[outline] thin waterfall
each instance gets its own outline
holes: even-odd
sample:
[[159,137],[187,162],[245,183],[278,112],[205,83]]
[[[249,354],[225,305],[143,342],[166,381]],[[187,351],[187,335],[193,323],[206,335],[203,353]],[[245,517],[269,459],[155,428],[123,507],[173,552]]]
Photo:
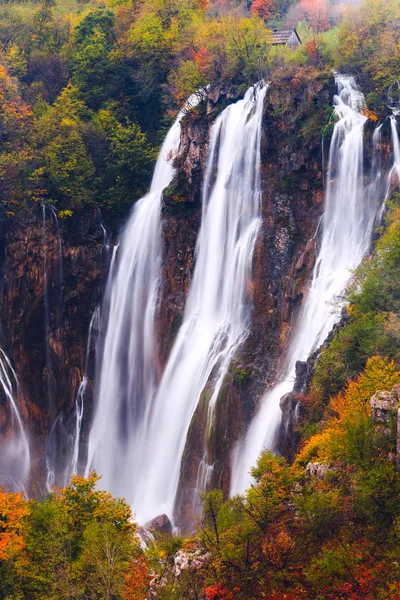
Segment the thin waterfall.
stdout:
[[132,497],[131,490],[137,476],[132,453],[134,441],[146,411],[150,406],[156,390],[158,361],[154,330],[161,270],[161,206],[163,191],[172,181],[175,172],[170,160],[180,144],[180,122],[187,110],[198,102],[197,96],[192,96],[172,126],[163,144],[156,165],[149,193],[135,204],[119,247],[113,251],[109,277],[105,296],[108,316],[102,357],[97,384],[98,388],[95,416],[89,438],[87,474],[95,467],[102,476],[102,484],[116,495],[123,495],[130,501]]
[[[397,114],[397,109],[392,109],[393,113],[390,117],[391,134],[393,150],[393,166],[385,176],[381,175],[385,188],[384,200],[378,214],[379,221],[381,222],[386,211],[386,205],[390,195],[393,179],[396,178],[400,181],[400,146],[397,122],[395,114]],[[379,135],[382,126],[379,126],[376,131],[379,130]]]
[[244,440],[238,443],[233,454],[231,494],[243,492],[250,483],[249,469],[255,464],[262,448],[272,448],[281,419],[280,399],[293,389],[296,362],[306,360],[311,353],[321,345],[340,317],[338,309],[333,310],[333,303],[341,304],[343,293],[350,280],[352,270],[358,265],[369,250],[375,215],[380,202],[375,193],[376,186],[365,186],[363,166],[363,131],[366,118],[360,111],[365,101],[353,78],[337,75],[338,94],[334,99],[334,109],[339,120],[335,125],[330,147],[322,240],[313,273],[312,281],[299,316],[297,327],[292,338],[280,380],[265,396]]
[[111,239],[111,235],[106,229],[103,222],[102,218],[101,209],[97,207],[97,218],[101,229],[103,233],[103,244],[101,248],[101,252],[104,253],[104,254],[106,258],[112,248],[110,243]]
[[43,239],[43,284],[44,322],[45,347],[46,357],[46,377],[49,409],[49,413],[53,413],[53,394],[51,388],[50,377],[51,367],[50,348],[49,344],[50,326],[49,295],[48,284],[47,257],[48,249],[46,227],[46,207],[43,203],[42,208],[42,217]]
[[13,368],[10,360],[2,348],[0,348],[0,389],[2,390],[5,403],[3,410],[6,417],[4,420],[6,426],[0,437],[0,486],[4,486],[13,491],[25,491],[25,487],[27,483],[30,471],[30,448],[28,438],[18,404],[20,393],[17,376]]
[[244,99],[226,108],[212,127],[207,169],[203,189],[203,213],[196,251],[196,266],[187,300],[182,324],[168,361],[154,401],[148,407],[141,426],[131,444],[131,470],[133,474],[128,498],[142,522],[162,512],[172,516],[182,457],[190,423],[204,389],[212,375],[213,385],[209,402],[209,417],[231,360],[248,333],[250,317],[249,284],[254,246],[261,220],[260,157],[261,128],[265,87],[258,86],[249,90]]
[[[50,317],[49,298],[47,254],[48,254],[48,248],[46,226],[46,207],[43,203],[42,208],[43,240],[43,284],[44,288],[43,292],[44,314],[45,355],[47,395],[48,407],[48,415],[51,422],[54,418],[55,409],[53,388],[51,380],[51,375],[52,371],[51,360],[50,344],[49,340],[50,336]],[[55,484],[55,470],[53,462],[51,449],[52,445],[52,436],[57,421],[52,424],[52,426],[46,444],[45,464],[47,473],[46,480],[46,487],[49,492]]]
[[82,425],[85,408],[85,401],[88,385],[90,381],[90,371],[92,360],[94,350],[95,352],[96,340],[100,325],[100,306],[97,306],[92,315],[89,327],[86,350],[84,371],[82,376],[82,380],[79,386],[75,402],[75,430],[73,435],[72,448],[72,452],[69,464],[66,471],[64,484],[68,485],[72,475],[76,475],[80,473],[80,465],[82,461],[80,460]]
[[52,220],[55,227],[58,246],[58,255],[56,267],[56,281],[51,281],[49,277],[49,267],[48,263],[49,247],[47,230],[46,205],[42,204],[43,239],[43,277],[44,289],[43,293],[45,336],[46,372],[48,411],[48,416],[51,427],[46,443],[45,464],[47,473],[46,480],[46,487],[49,492],[57,482],[58,471],[57,464],[58,442],[66,437],[63,427],[62,413],[56,416],[56,402],[53,375],[53,370],[51,344],[51,339],[55,334],[58,324],[62,322],[63,312],[63,254],[62,239],[58,222],[57,211],[54,206],[48,205],[50,216],[50,224]]
[[393,171],[397,172],[398,177],[400,177],[400,144],[399,139],[398,128],[396,118],[394,115],[391,115],[390,118],[392,137],[393,148],[394,156],[394,160]]

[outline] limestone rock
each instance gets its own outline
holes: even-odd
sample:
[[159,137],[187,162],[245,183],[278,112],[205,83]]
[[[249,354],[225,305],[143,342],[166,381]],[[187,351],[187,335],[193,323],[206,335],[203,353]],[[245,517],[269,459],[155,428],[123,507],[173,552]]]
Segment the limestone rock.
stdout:
[[210,553],[203,554],[199,549],[191,551],[184,550],[182,549],[177,552],[174,558],[174,574],[176,578],[179,578],[183,572],[189,569],[193,569],[196,570],[206,565],[210,558]]
[[327,473],[330,469],[330,465],[328,464],[316,462],[312,463],[313,462],[309,462],[306,467],[305,473],[311,477],[316,477],[321,479],[325,477]]
[[399,401],[398,392],[398,387],[395,387],[392,392],[384,391],[378,391],[370,400],[370,404],[372,411],[372,417],[375,422],[378,423],[388,424],[392,415],[396,412]]

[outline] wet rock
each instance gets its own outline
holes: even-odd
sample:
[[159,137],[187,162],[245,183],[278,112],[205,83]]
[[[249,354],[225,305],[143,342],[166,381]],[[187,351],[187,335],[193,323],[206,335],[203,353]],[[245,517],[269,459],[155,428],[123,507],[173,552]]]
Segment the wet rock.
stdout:
[[[24,208],[18,215],[3,222],[0,234],[1,299],[0,310],[0,331],[1,345],[5,348],[15,367],[21,390],[21,411],[28,426],[31,443],[31,480],[35,482],[36,493],[43,491],[46,474],[44,457],[46,439],[57,417],[64,444],[75,427],[75,400],[85,366],[87,337],[90,320],[96,306],[101,300],[108,267],[107,257],[102,251],[104,238],[96,209],[90,208],[74,211],[73,217],[57,220],[55,210],[34,205]],[[92,389],[91,380],[94,374],[94,368],[88,372],[82,434],[85,439],[89,426],[92,402]],[[65,446],[60,445],[55,452],[61,473],[64,469]],[[48,332],[48,344],[46,348],[46,328]],[[45,317],[45,305],[47,305],[47,324]]]
[[396,448],[396,466],[397,470],[400,470],[400,406],[397,411],[397,427]]
[[145,528],[153,534],[172,534],[173,527],[171,522],[167,515],[163,514],[156,517],[150,521],[145,524]]

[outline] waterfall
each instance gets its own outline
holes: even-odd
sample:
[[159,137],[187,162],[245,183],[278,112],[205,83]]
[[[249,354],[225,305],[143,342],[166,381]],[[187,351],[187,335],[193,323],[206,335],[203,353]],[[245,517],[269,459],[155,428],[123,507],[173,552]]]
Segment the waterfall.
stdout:
[[83,461],[78,459],[80,459],[82,424],[85,408],[85,399],[87,390],[90,380],[90,370],[92,362],[93,353],[95,352],[96,340],[99,331],[100,323],[100,306],[97,306],[92,315],[89,327],[86,350],[84,371],[82,376],[82,380],[79,386],[75,402],[75,430],[73,436],[73,440],[71,444],[72,450],[69,463],[66,470],[64,485],[68,485],[72,475],[77,475],[80,471],[80,465]]
[[2,426],[0,441],[0,486],[4,486],[13,491],[24,491],[30,470],[30,448],[27,434],[25,430],[21,413],[18,407],[19,389],[17,377],[10,360],[2,348],[0,348],[0,388],[4,394],[4,398],[6,403],[2,411],[6,417],[1,420],[6,424],[4,431]]
[[400,146],[398,130],[396,118],[394,115],[391,115],[390,118],[392,137],[393,149],[394,155],[394,159],[393,172],[396,171],[399,178],[400,178]]
[[[48,415],[51,426],[49,434],[46,442],[45,463],[47,473],[46,482],[46,487],[49,492],[57,482],[57,458],[58,450],[57,446],[59,439],[65,437],[65,433],[57,430],[63,425],[61,413],[56,418],[56,402],[54,386],[50,339],[58,324],[62,322],[63,312],[63,255],[62,242],[56,209],[51,205],[47,206],[55,226],[58,246],[58,255],[56,269],[57,278],[55,284],[49,280],[48,263],[48,256],[49,248],[47,232],[46,205],[42,204],[43,239],[43,276],[44,288],[43,292],[44,312],[46,368],[47,395],[48,405]],[[49,303],[52,296],[53,303]]]
[[182,323],[154,400],[147,410],[141,427],[132,443],[132,486],[128,497],[140,521],[144,521],[162,512],[172,516],[182,457],[190,423],[204,389],[212,374],[213,385],[209,401],[209,415],[212,419],[212,409],[228,367],[238,348],[248,333],[249,317],[249,283],[254,246],[261,218],[260,161],[261,122],[266,88],[250,88],[242,100],[224,110],[212,128],[207,168],[203,189],[203,213],[196,251],[196,264]]
[[281,419],[280,399],[293,389],[296,362],[306,360],[311,353],[321,345],[339,318],[339,310],[333,310],[333,303],[341,304],[343,293],[351,277],[351,272],[361,261],[369,249],[374,220],[379,201],[373,192],[377,186],[365,186],[363,167],[363,131],[366,118],[359,112],[365,101],[353,78],[337,75],[338,94],[334,99],[334,110],[339,120],[335,125],[330,147],[322,238],[313,273],[311,284],[301,310],[296,328],[293,334],[280,380],[262,399],[260,408],[252,423],[244,440],[238,443],[233,454],[233,464],[231,490],[232,494],[243,492],[250,483],[249,469],[255,464],[262,448],[272,448]]
[[161,267],[161,205],[163,190],[171,183],[174,173],[171,160],[180,143],[180,122],[188,108],[197,104],[197,96],[192,96],[172,126],[162,146],[156,165],[149,193],[136,203],[119,246],[114,249],[106,291],[107,323],[102,357],[97,384],[98,388],[95,415],[89,438],[87,474],[95,467],[102,476],[102,484],[116,495],[125,496],[129,502],[133,499],[131,491],[137,477],[137,470],[134,466],[134,445],[145,411],[149,409],[156,390],[157,380],[157,352],[154,331]]
[[111,242],[110,244],[111,237],[110,233],[107,231],[102,220],[101,208],[97,208],[97,218],[101,229],[103,233],[103,244],[101,248],[101,252],[104,253],[104,254],[106,258],[111,249]]

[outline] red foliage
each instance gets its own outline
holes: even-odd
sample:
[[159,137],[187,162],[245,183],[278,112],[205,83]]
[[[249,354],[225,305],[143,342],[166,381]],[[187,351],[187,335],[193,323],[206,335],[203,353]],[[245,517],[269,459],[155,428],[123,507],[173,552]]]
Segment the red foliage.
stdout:
[[315,32],[321,32],[327,30],[329,27],[329,22],[327,4],[327,0],[301,0],[299,7],[304,15],[304,17],[309,24]]
[[204,590],[206,600],[234,600],[234,595],[230,592],[220,583],[216,583],[209,587]]

